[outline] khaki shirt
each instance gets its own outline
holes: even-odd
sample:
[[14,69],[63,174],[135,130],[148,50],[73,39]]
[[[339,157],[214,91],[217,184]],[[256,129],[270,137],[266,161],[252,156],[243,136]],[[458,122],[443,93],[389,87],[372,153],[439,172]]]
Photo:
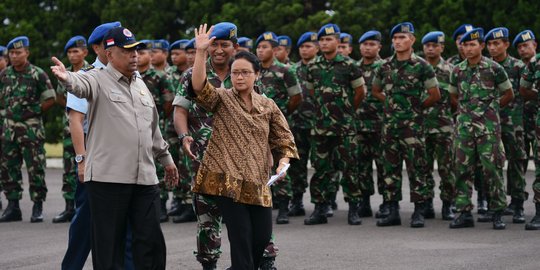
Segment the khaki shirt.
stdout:
[[85,181],[93,181],[113,183],[149,185],[154,185],[158,183],[154,161],[154,158],[165,166],[174,163],[168,149],[168,144],[164,141],[158,126],[158,113],[151,94],[139,74],[135,73],[130,79],[124,76],[110,65],[104,68],[94,69],[84,73],[78,73],[68,72],[68,79],[63,84],[69,92],[80,98],[88,99],[88,110],[87,117],[89,125],[86,146],[87,151],[86,156]]

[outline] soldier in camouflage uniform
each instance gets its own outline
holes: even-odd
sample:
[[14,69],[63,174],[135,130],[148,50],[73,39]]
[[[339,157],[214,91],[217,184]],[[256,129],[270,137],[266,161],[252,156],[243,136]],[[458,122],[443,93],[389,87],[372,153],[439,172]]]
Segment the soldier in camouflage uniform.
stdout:
[[501,218],[506,205],[506,198],[504,190],[503,177],[504,152],[501,137],[501,127],[499,117],[500,107],[506,106],[513,98],[512,86],[503,67],[480,54],[484,48],[483,37],[483,29],[475,28],[462,36],[461,41],[467,59],[454,67],[450,77],[450,86],[449,90],[453,103],[458,109],[456,122],[454,147],[457,197],[456,205],[461,214],[450,223],[450,228],[474,227],[474,221],[471,212],[473,205],[471,201],[472,188],[475,171],[481,168],[490,201],[489,208],[494,211],[493,224],[494,229],[505,229],[506,225]]
[[[62,223],[71,221],[71,220],[75,214],[75,192],[77,185],[77,173],[76,169],[77,165],[75,161],[75,151],[71,137],[67,113],[64,113],[62,121],[65,124],[63,132],[63,164],[64,170],[62,180],[63,185],[62,186],[63,196],[66,202],[65,210],[52,219],[53,223]],[[67,56],[71,66],[67,67],[68,71],[76,72],[89,66],[85,59],[88,54],[87,44],[86,39],[82,36],[74,36],[65,44],[64,52]],[[56,90],[57,102],[61,107],[65,108],[66,106],[67,93],[65,88],[59,84]]]
[[8,179],[1,179],[5,195],[9,201],[8,205],[1,218],[0,222],[17,221],[22,220],[19,201],[22,197],[22,176],[21,167],[23,158],[28,171],[30,196],[34,204],[30,222],[43,222],[42,212],[43,202],[46,198],[47,189],[45,181],[45,170],[44,129],[41,117],[42,113],[55,104],[55,92],[47,75],[42,69],[33,65],[28,62],[29,50],[29,41],[27,37],[21,36],[10,41],[7,47],[11,65],[0,74],[0,100],[4,100],[6,109],[5,122],[4,138],[2,142],[2,153],[0,165],[8,174]]
[[384,191],[383,198],[389,205],[388,215],[377,221],[377,226],[388,226],[401,225],[401,219],[399,213],[399,202],[401,200],[402,168],[403,159],[406,163],[410,187],[410,198],[416,207],[411,218],[411,227],[424,227],[424,211],[425,201],[431,199],[426,178],[427,163],[425,150],[424,115],[424,109],[433,106],[440,98],[437,79],[431,65],[415,54],[412,49],[415,40],[413,24],[406,22],[394,26],[390,34],[396,52],[392,57],[385,59],[376,73],[372,85],[372,91],[374,96],[384,103],[384,115],[382,137],[384,168]]
[[291,51],[292,45],[292,41],[290,37],[288,36],[283,35],[281,36],[277,36],[277,40],[278,46],[274,47],[273,53],[274,52],[275,59],[289,68],[291,65],[290,58],[289,60],[289,55]]
[[343,171],[341,182],[345,199],[349,203],[348,220],[349,225],[361,225],[361,220],[358,214],[358,205],[362,197],[358,176],[357,165],[357,154],[358,144],[356,111],[364,96],[364,80],[360,70],[353,60],[337,53],[340,30],[336,24],[326,24],[318,31],[318,38],[322,56],[317,56],[308,66],[306,86],[312,96],[315,107],[315,116],[313,120],[311,158],[315,172],[311,179],[310,186],[311,200],[315,205],[315,209],[309,218],[304,220],[304,225],[310,225],[327,223],[326,212],[331,200],[331,194],[335,191],[334,176],[336,171]]
[[[165,129],[167,121],[172,111],[172,102],[174,98],[174,90],[171,82],[166,74],[151,67],[150,64],[150,52],[151,48],[146,47],[143,49],[138,49],[138,70],[142,78],[153,97],[159,116],[159,127],[162,134],[165,134]],[[164,222],[168,221],[166,205],[169,196],[168,194],[169,190],[165,184],[164,178],[165,174],[164,168],[160,163],[156,161],[156,172],[160,183],[159,185],[161,190],[160,194],[161,204],[160,222]],[[142,43],[147,44],[151,42],[143,39]]]
[[453,166],[453,156],[452,152],[453,144],[453,130],[454,126],[449,90],[449,79],[453,66],[445,61],[441,56],[444,50],[445,34],[439,31],[434,31],[425,35],[422,40],[424,54],[427,61],[432,65],[439,83],[439,90],[442,98],[432,107],[428,108],[425,112],[425,130],[426,142],[428,190],[430,193],[425,209],[425,219],[435,218],[435,212],[433,206],[433,202],[435,183],[433,175],[434,165],[434,161],[437,160],[438,172],[441,179],[439,186],[441,192],[440,197],[443,203],[441,212],[443,220],[453,220],[455,217],[451,207],[455,197],[455,180]]
[[317,40],[317,34],[313,32],[305,32],[299,39],[297,43],[301,60],[293,65],[294,70],[301,86],[303,99],[298,108],[290,115],[290,127],[294,136],[299,156],[298,160],[295,159],[291,160],[291,165],[289,169],[288,174],[291,180],[291,186],[293,194],[289,214],[289,216],[305,216],[305,210],[303,204],[303,196],[308,186],[307,178],[308,176],[308,169],[307,165],[309,158],[312,119],[314,118],[314,109],[313,102],[306,88],[307,70],[308,64],[315,59],[319,50]]
[[[507,50],[510,45],[509,39],[509,32],[507,28],[499,27],[491,30],[486,34],[484,40],[492,59],[502,66],[505,70],[510,81],[514,92],[514,100],[500,110],[501,131],[502,139],[508,164],[507,173],[507,194],[511,196],[511,202],[504,212],[505,215],[513,215],[513,223],[525,223],[525,219],[523,209],[523,202],[528,199],[528,194],[525,190],[525,171],[524,166],[527,158],[524,147],[524,122],[523,117],[524,103],[523,99],[519,93],[519,83],[524,67],[524,63],[515,58],[508,55]],[[486,215],[487,222],[491,219],[490,215]]]
[[353,49],[352,45],[353,39],[352,35],[343,32],[341,33],[340,34],[338,48],[338,54],[340,54],[344,56],[350,57],[350,54],[352,54]]
[[[264,32],[255,42],[257,55],[261,63],[260,81],[262,85],[262,91],[268,98],[273,99],[284,115],[290,121],[290,116],[296,109],[302,100],[302,91],[299,85],[294,71],[277,60],[274,56],[278,48],[287,45],[278,46],[278,40],[276,35],[272,32]],[[273,200],[277,204],[279,211],[276,220],[276,224],[285,224],[289,223],[288,214],[289,210],[288,205],[292,195],[291,179],[288,175],[284,181],[280,181],[272,186]],[[287,41],[290,45],[290,40],[285,39],[281,39],[282,42]]]
[[470,24],[462,24],[455,30],[452,36],[458,50],[458,54],[455,55],[447,59],[447,62],[454,66],[465,60],[465,56],[460,42],[461,37],[468,31],[472,30],[473,26]]
[[[7,67],[8,63],[8,51],[6,47],[2,46],[0,46],[0,74],[4,72],[4,71]],[[3,153],[2,148],[2,144],[4,125],[5,108],[2,100],[0,100],[0,153]],[[0,165],[0,193],[2,190],[2,179],[6,179],[8,178],[7,171],[3,170],[4,166]],[[2,202],[0,198],[0,211],[2,208]],[[2,159],[0,157],[0,163]]]
[[170,69],[170,67],[167,61],[168,55],[169,42],[167,40],[163,39],[158,39],[160,40],[152,40],[151,43],[151,63],[153,68],[159,71],[167,73]]

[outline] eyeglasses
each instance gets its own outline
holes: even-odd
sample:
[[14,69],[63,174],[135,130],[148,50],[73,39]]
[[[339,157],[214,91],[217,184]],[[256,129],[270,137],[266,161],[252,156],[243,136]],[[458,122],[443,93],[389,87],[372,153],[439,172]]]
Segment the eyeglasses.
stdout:
[[244,78],[249,76],[253,73],[255,72],[245,70],[243,71],[234,71],[230,73],[235,77],[239,77],[241,74],[243,78],[244,76]]

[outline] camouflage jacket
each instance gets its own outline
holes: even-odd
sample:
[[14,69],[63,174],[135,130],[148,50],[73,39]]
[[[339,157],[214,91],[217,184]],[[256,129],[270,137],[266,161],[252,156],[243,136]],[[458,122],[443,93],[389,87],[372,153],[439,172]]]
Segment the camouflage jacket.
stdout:
[[152,95],[159,115],[159,126],[162,134],[165,134],[165,125],[167,121],[164,108],[164,104],[168,102],[172,102],[174,98],[174,90],[171,82],[168,76],[164,73],[149,67],[145,72],[141,72],[141,77]]
[[426,133],[452,133],[453,131],[454,124],[451,107],[451,102],[449,88],[450,73],[452,72],[453,66],[447,62],[446,62],[441,57],[439,63],[434,68],[437,79],[439,83],[439,90],[441,95],[441,99],[431,107],[427,108],[425,111],[425,125]]
[[458,95],[458,112],[455,131],[461,136],[470,136],[477,137],[486,134],[500,134],[501,130],[500,125],[499,112],[500,108],[499,101],[501,95],[505,90],[513,88],[504,69],[504,68],[495,62],[483,56],[481,60],[476,66],[469,66],[466,60],[454,67],[450,77],[450,82],[449,93]]
[[301,62],[303,61],[299,61],[292,66],[292,70],[296,73],[302,92],[303,100],[295,111],[291,114],[290,119],[291,128],[311,129],[312,124],[312,120],[314,117],[314,106],[312,98],[307,89],[306,84],[308,65]]
[[[527,88],[537,92],[537,88],[540,83],[540,61],[538,61],[540,54],[535,55],[525,67],[522,73],[522,77],[520,81],[520,87]],[[538,97],[537,100],[530,102],[534,105],[528,105],[535,108],[534,109],[537,113],[534,118],[536,119],[536,125],[540,125],[540,116],[538,113],[538,107],[540,103],[540,97]]]
[[372,84],[379,86],[382,90],[386,97],[384,104],[384,123],[383,130],[388,131],[399,129],[408,128],[419,133],[423,132],[424,115],[423,98],[428,89],[439,86],[432,66],[422,58],[413,53],[410,59],[405,61],[398,61],[395,54],[385,60],[377,71]]
[[380,133],[382,129],[383,115],[383,103],[382,103],[372,95],[371,88],[372,90],[372,83],[375,77],[376,70],[380,67],[383,62],[383,60],[379,57],[371,64],[367,65],[363,64],[363,59],[358,60],[358,65],[362,73],[364,80],[365,80],[366,90],[367,91],[365,99],[362,103],[357,110],[357,114],[359,121],[359,132],[371,132]]
[[179,89],[181,79],[184,72],[184,71],[179,70],[177,66],[171,66],[168,71],[168,75],[172,84],[174,90],[174,94],[176,95]]
[[446,61],[453,66],[455,66],[460,63],[464,61],[466,59],[460,58],[462,57],[458,54],[455,55],[447,59]]
[[360,69],[355,63],[353,59],[337,54],[335,58],[328,60],[323,56],[317,56],[313,62],[309,63],[306,82],[306,86],[310,91],[313,90],[313,97],[315,108],[315,118],[312,119],[313,123],[312,135],[335,136],[342,136],[355,135],[357,132],[357,119],[354,104],[355,89],[364,85],[364,80]]
[[[526,122],[525,118],[530,119],[532,119],[533,124],[536,120],[536,116],[538,111],[537,102],[533,100],[526,100],[524,103],[524,122]],[[529,84],[527,83],[529,82],[525,81],[525,76],[530,76],[529,68],[529,64],[532,62],[536,62],[536,57],[534,57],[526,64],[524,64],[524,68],[522,72],[522,77],[520,81],[520,86],[523,86],[523,84]],[[538,88],[537,81],[533,81],[529,86],[533,91],[538,92]],[[534,127],[532,127],[532,131],[534,134]]]
[[299,85],[294,71],[278,61],[275,58],[273,64],[268,68],[262,68],[260,75],[260,80],[263,88],[262,91],[267,97],[273,99],[285,116],[287,116],[288,112],[287,108],[289,100],[289,97],[303,93]]
[[502,127],[502,132],[524,131],[523,115],[524,105],[524,100],[519,91],[520,80],[525,67],[523,63],[519,60],[513,57],[508,56],[505,60],[499,63],[505,70],[510,81],[512,85],[512,89],[514,92],[514,99],[506,106],[500,110],[500,119]]

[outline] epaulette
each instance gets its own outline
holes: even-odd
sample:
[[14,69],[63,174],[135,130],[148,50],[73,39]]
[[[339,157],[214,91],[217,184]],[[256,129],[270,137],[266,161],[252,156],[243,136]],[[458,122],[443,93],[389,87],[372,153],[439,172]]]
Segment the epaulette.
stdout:
[[91,65],[88,66],[81,69],[81,70],[85,72],[89,71],[95,68],[95,66]]

